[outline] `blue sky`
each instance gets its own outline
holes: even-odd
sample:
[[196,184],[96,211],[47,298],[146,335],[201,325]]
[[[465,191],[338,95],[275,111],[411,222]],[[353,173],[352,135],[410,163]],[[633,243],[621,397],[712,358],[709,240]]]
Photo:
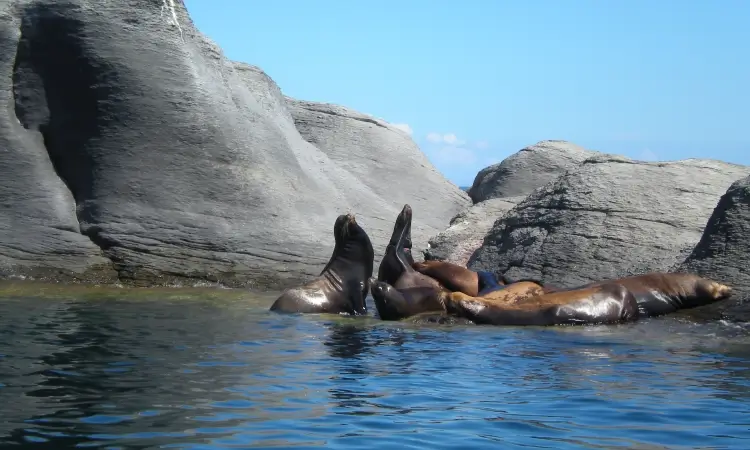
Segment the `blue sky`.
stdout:
[[265,2],[245,0],[184,0],[197,27],[220,45],[229,58],[260,66],[292,97],[341,104],[404,126],[437,168],[458,185],[470,185],[478,170],[542,139],[565,139],[591,149],[622,154],[636,159],[661,160],[702,157],[750,165],[750,1],[646,0],[463,0],[375,0],[277,0]]

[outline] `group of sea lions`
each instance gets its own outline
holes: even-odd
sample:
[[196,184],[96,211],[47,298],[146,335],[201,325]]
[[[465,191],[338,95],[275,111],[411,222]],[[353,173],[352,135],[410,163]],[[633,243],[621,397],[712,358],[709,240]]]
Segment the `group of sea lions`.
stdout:
[[302,286],[286,289],[271,306],[272,311],[296,313],[344,313],[352,315],[364,315],[368,313],[365,299],[370,291],[381,320],[399,320],[418,317],[430,317],[434,320],[460,319],[474,324],[515,325],[611,324],[627,322],[709,304],[729,297],[732,291],[730,287],[694,274],[657,272],[597,282],[571,288],[544,287],[539,281],[498,279],[490,272],[476,272],[462,266],[443,261],[413,261],[411,236],[412,210],[407,203],[397,217],[392,234],[379,268],[377,278],[373,278],[374,250],[368,235],[352,214],[340,215],[334,225],[335,246],[331,258],[318,277]]

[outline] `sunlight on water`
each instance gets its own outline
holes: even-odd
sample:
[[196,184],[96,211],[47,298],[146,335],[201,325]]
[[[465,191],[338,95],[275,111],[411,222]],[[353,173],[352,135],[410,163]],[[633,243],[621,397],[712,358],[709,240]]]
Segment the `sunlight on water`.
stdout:
[[715,448],[750,449],[750,336],[744,328],[720,323],[696,324],[676,316],[620,326],[537,328],[414,325],[344,317],[282,315],[267,311],[277,294],[213,288],[147,289],[99,288],[3,282],[0,286],[0,438],[3,447],[38,449],[93,448],[111,449],[142,448],[210,449],[278,447],[379,448]]

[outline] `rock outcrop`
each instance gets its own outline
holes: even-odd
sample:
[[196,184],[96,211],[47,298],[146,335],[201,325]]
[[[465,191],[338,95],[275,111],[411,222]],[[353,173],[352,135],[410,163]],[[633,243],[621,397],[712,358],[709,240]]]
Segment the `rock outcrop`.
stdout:
[[558,140],[546,140],[522,149],[499,163],[487,167],[479,172],[468,192],[473,202],[477,203],[494,198],[505,198],[529,195],[533,190],[554,180],[568,170],[576,167],[588,158],[600,153],[589,150],[569,142]]
[[725,309],[724,314],[728,318],[746,321],[750,320],[750,252],[750,177],[746,177],[733,183],[719,201],[707,223],[701,239],[684,262],[676,270],[698,273],[712,279],[731,285],[733,289],[732,303],[736,305]]
[[495,223],[479,250],[471,257],[469,268],[490,270],[513,279],[532,278],[563,287],[570,287],[592,281],[652,271],[666,271],[685,259],[698,241],[717,201],[733,181],[750,173],[750,168],[711,160],[688,160],[652,163],[638,162],[619,156],[601,154],[586,160],[581,165],[535,191]]
[[[405,202],[412,204],[428,235],[440,231],[450,218],[470,204],[468,196],[438,175],[408,136],[380,121],[362,122],[355,113],[329,106],[308,114],[303,104],[284,98],[276,84],[258,68],[229,61],[217,46],[195,29],[181,0],[134,2],[79,0],[21,0],[0,4],[0,70],[9,84],[0,85],[0,98],[7,112],[0,116],[0,194],[0,269],[3,273],[62,279],[105,280],[119,279],[137,284],[165,284],[187,279],[212,280],[235,286],[281,287],[318,273],[331,253],[333,223],[337,215],[351,209],[370,234],[379,257],[386,243],[396,216]],[[397,161],[390,170],[362,169],[374,161]],[[345,137],[338,139],[326,130],[334,129]],[[316,126],[310,116],[332,127]]]
[[526,197],[511,197],[509,198],[497,198],[489,199],[473,205],[452,218],[449,226],[446,230],[431,238],[428,242],[428,247],[424,254],[425,259],[442,260],[465,266],[474,252],[482,245],[485,236],[492,228],[495,222],[518,203]]
[[460,213],[452,219],[449,228],[429,240],[429,247],[425,252],[425,258],[444,260],[463,265],[467,263],[472,254],[481,246],[485,236],[497,220],[511,208],[536,189],[555,179],[567,171],[576,167],[586,159],[601,153],[588,150],[567,141],[546,140],[524,148],[497,164],[487,167],[479,172],[468,192],[475,204]]

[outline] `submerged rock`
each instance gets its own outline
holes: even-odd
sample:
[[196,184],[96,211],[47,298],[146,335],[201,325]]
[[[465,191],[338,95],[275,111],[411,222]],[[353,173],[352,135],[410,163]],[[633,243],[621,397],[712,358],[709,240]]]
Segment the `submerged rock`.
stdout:
[[733,294],[729,305],[723,302],[718,306],[724,307],[734,304],[722,312],[726,317],[735,320],[750,321],[750,249],[750,177],[746,177],[733,183],[719,201],[707,223],[701,239],[686,259],[676,270],[697,273],[701,275],[729,285],[733,288]]
[[581,165],[534,192],[496,223],[470,261],[469,268],[493,271],[513,279],[530,278],[565,287],[570,287],[594,281],[653,271],[667,271],[685,258],[699,240],[707,220],[718,199],[733,181],[750,173],[750,168],[711,160],[688,160],[655,163],[637,162],[621,156],[601,154],[587,160]]
[[[321,148],[307,141],[317,132],[306,129],[304,139],[294,124],[300,115],[269,77],[255,67],[229,61],[217,46],[195,29],[182,3],[75,0],[21,0],[0,5],[3,84],[0,93],[9,113],[0,118],[0,194],[0,273],[63,279],[110,280],[117,278],[137,284],[164,284],[186,279],[218,281],[231,285],[282,287],[317,275],[331,254],[335,216],[350,209],[370,234],[377,253],[375,269],[405,198],[413,204],[428,235],[439,231],[454,215],[470,204],[469,197],[437,174],[408,136],[386,125],[363,129],[361,121],[337,118],[337,131],[347,139],[320,138]],[[364,161],[387,161],[397,159],[387,180],[382,171],[363,173]]]

